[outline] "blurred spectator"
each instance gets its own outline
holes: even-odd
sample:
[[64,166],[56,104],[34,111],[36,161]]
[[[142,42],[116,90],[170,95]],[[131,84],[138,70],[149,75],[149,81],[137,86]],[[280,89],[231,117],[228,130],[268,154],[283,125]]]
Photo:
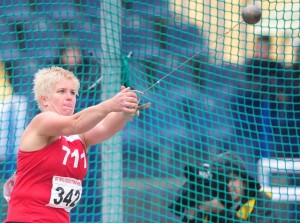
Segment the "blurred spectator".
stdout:
[[282,63],[272,60],[269,55],[270,49],[270,36],[259,36],[256,40],[254,48],[254,57],[246,60],[245,65],[242,70],[245,74],[245,79],[238,84],[239,89],[232,101],[232,111],[235,124],[235,135],[234,142],[237,151],[248,164],[249,171],[254,174],[256,173],[256,164],[259,158],[264,157],[269,157],[272,152],[275,148],[275,144],[274,139],[280,137],[280,135],[274,137],[274,131],[272,128],[272,122],[277,120],[277,114],[276,110],[272,110],[276,104],[278,98],[277,96],[277,92],[282,90],[283,84],[286,84],[284,79],[286,72]]
[[[227,184],[225,186],[224,196],[220,191],[217,200],[219,202],[211,203],[217,205],[214,207],[204,206],[203,209],[213,212],[214,209],[217,210],[218,223],[226,222],[229,223],[237,222],[270,223],[275,223],[279,222],[277,209],[274,209],[275,205],[271,198],[272,194],[263,190],[263,189],[256,179],[248,172],[244,160],[238,155],[232,152],[224,152],[215,157],[215,159],[212,163],[211,167],[212,173],[216,174],[218,179],[224,179]],[[210,203],[206,203],[208,206]],[[219,209],[220,207],[225,209]]]
[[77,42],[70,41],[60,46],[60,56],[53,61],[53,65],[57,65],[69,70],[73,72],[79,78],[82,90],[82,92],[79,96],[77,104],[77,109],[79,109],[96,104],[99,99],[100,101],[101,91],[101,77],[100,79],[101,74],[100,61],[98,63],[97,59],[92,56],[88,55],[82,50]]
[[[270,45],[270,37],[264,36],[258,38],[254,48],[254,58],[246,61],[245,71],[246,77],[245,85],[240,85],[240,89],[232,104],[233,115],[235,119],[236,137],[237,149],[246,161],[251,171],[256,172],[255,164],[259,158],[264,157],[289,158],[299,158],[299,134],[299,119],[300,115],[299,104],[299,77],[295,71],[290,72],[284,67],[282,63],[270,59],[269,55]],[[290,219],[295,220],[296,207],[292,205],[290,208]]]
[[274,208],[274,203],[271,199],[271,194],[263,191],[260,185],[247,170],[244,162],[236,153],[224,152],[214,157],[211,164],[205,164],[197,166],[189,165],[185,167],[184,174],[187,180],[181,188],[173,203],[168,207],[175,215],[180,216],[184,215],[181,222],[191,222],[189,223],[206,222],[230,223],[239,222],[239,223],[246,222],[265,222],[273,223],[278,222],[278,216]]
[[[290,153],[287,154],[283,153],[282,156],[289,157],[289,154],[294,158],[300,158],[299,143],[299,138],[300,134],[299,130],[300,122],[299,124],[300,112],[300,88],[299,90],[300,82],[300,45],[297,45],[294,56],[294,61],[291,72],[292,82],[291,86],[286,87],[288,88],[292,95],[288,95],[289,100],[291,109],[289,110],[288,121],[286,124],[286,133],[288,136],[286,140],[286,145],[290,147],[291,155]],[[291,202],[289,205],[289,219],[293,220],[296,222],[300,222],[300,204],[297,200],[297,202]],[[294,183],[294,187],[300,187],[299,178],[297,178],[297,172],[295,172]],[[289,145],[290,142],[293,145]]]
[[0,129],[1,127],[0,136],[0,158],[1,168],[3,172],[2,177],[6,178],[10,176],[15,169],[13,165],[15,163],[14,160],[18,147],[20,138],[26,123],[27,97],[19,95],[13,93],[13,89],[10,78],[10,73],[7,66],[5,62],[0,61]]

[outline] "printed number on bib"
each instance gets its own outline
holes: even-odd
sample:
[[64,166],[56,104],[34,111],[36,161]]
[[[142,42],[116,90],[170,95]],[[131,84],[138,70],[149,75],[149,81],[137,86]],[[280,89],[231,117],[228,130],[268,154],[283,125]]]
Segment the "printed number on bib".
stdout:
[[74,208],[79,201],[81,197],[82,189],[81,181],[73,178],[54,176],[52,182],[51,196],[50,199],[48,206],[56,208],[62,208],[66,210],[68,212],[73,208]]

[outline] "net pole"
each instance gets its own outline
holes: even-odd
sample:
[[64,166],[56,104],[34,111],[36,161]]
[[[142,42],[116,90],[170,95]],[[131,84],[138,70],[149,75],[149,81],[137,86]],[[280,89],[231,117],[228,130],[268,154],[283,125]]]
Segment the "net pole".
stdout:
[[[120,40],[121,21],[120,17],[121,11],[121,0],[101,0],[100,11],[101,39],[101,74],[103,78],[102,81],[102,101],[112,97],[116,92],[120,91],[121,81],[121,63]],[[123,222],[122,191],[122,141],[121,134],[119,133],[110,139],[102,143],[101,153],[102,157],[102,190],[103,188],[102,196],[102,223],[117,222]]]

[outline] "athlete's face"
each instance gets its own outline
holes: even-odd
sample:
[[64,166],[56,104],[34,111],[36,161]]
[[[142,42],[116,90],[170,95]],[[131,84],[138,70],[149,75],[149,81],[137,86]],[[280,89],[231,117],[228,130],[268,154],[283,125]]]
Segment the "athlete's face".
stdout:
[[52,93],[49,97],[45,99],[47,104],[46,110],[49,111],[53,111],[59,113],[57,114],[66,115],[71,115],[75,112],[74,111],[76,103],[76,91],[74,87],[74,81],[70,80],[65,79],[67,80],[62,80],[57,83],[54,87]]

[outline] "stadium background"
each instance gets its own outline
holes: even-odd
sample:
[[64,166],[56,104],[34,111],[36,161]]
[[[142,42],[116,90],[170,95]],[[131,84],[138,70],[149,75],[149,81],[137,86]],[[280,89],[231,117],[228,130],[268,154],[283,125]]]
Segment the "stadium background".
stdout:
[[[299,136],[297,130],[299,123],[298,100],[283,102],[284,108],[275,107],[275,112],[281,111],[276,128],[284,131],[273,130],[273,121],[269,115],[273,110],[269,108],[257,118],[263,121],[255,132],[241,126],[254,124],[250,120],[236,119],[232,107],[237,105],[235,99],[248,84],[243,68],[246,60],[254,55],[254,46],[259,37],[268,37],[271,58],[282,63],[288,73],[283,78],[284,84],[292,80],[292,85],[287,84],[280,88],[286,98],[298,98],[299,70],[294,69],[299,61],[299,1],[287,0],[262,1],[170,0],[125,0],[121,1],[63,0],[2,0],[0,7],[0,56],[1,60],[0,75],[0,128],[1,184],[15,171],[15,157],[20,135],[25,126],[38,111],[31,92],[33,75],[39,68],[56,64],[72,69],[72,64],[62,64],[61,54],[65,48],[81,48],[83,60],[74,71],[81,81],[82,89],[78,101],[78,110],[84,107],[103,100],[118,91],[121,84],[143,91],[171,72],[169,76],[146,93],[141,102],[151,102],[152,106],[141,113],[140,117],[129,123],[122,132],[106,142],[91,149],[89,170],[82,199],[79,205],[72,213],[72,222],[180,222],[166,209],[183,181],[182,171],[185,164],[209,162],[219,152],[231,150],[243,157],[251,173],[263,181],[265,187],[273,190],[273,197],[278,204],[278,211],[283,222],[296,222],[288,220],[290,212],[289,205],[299,203]],[[246,5],[258,4],[262,9],[262,21],[255,25],[248,25],[241,21],[241,11]],[[6,202],[1,200],[1,219],[5,218]],[[289,109],[295,113],[288,117]],[[257,93],[258,89],[252,88],[253,94]],[[256,133],[260,136],[251,138]]]

